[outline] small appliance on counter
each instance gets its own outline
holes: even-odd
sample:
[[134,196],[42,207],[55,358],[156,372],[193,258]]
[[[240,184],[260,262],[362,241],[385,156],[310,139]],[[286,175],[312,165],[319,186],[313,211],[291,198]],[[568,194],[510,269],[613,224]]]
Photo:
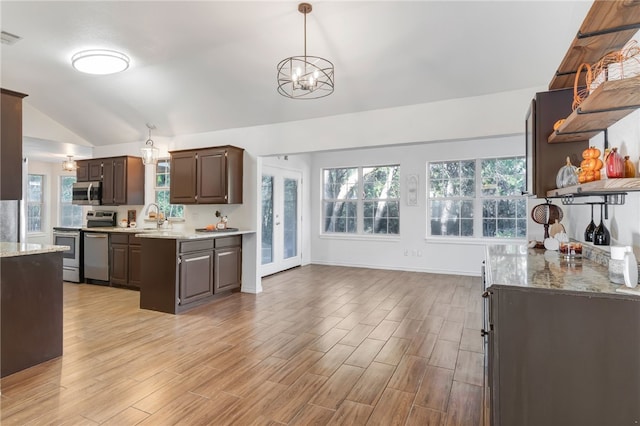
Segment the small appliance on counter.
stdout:
[[117,226],[116,220],[117,214],[115,211],[88,211],[86,216],[87,224],[86,228],[107,227],[113,227]]

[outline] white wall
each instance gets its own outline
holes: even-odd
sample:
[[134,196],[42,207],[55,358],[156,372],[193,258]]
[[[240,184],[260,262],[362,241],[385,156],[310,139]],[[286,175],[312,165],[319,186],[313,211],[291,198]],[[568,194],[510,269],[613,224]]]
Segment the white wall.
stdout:
[[[612,239],[611,245],[634,245],[636,256],[640,259],[640,192],[630,192],[626,197],[625,205],[609,207],[609,219],[604,221],[605,225],[610,231]],[[608,132],[609,147],[618,147],[622,155],[629,155],[634,162],[638,173],[640,154],[640,111],[636,111],[631,114],[611,127]],[[582,205],[561,206],[566,216],[563,222],[570,237],[584,242],[584,231],[590,220],[590,207]],[[590,145],[598,147],[604,153],[604,134],[600,133],[590,141]],[[598,224],[600,220],[600,211],[596,208],[594,212],[594,221]],[[602,201],[601,197],[589,197],[588,201]],[[576,199],[577,203],[588,199]]]
[[[317,153],[312,156],[311,181],[311,241],[312,263],[392,269],[468,275],[479,275],[481,262],[484,258],[484,245],[488,240],[444,241],[436,238],[426,239],[426,162],[432,161],[461,160],[488,157],[499,157],[524,154],[524,135],[491,138],[429,143],[411,145]],[[400,237],[355,237],[321,235],[321,169],[327,167],[337,167],[400,164],[401,200]],[[406,206],[406,177],[409,173],[419,175],[418,206]]]

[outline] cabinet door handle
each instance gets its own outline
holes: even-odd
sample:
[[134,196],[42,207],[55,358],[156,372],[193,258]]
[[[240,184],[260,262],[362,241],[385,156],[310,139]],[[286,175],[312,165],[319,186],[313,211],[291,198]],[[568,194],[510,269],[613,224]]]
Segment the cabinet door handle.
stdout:
[[490,332],[486,331],[483,329],[482,328],[480,335],[481,333],[481,337],[487,336],[491,333]]
[[484,293],[483,291],[482,297],[484,298],[488,298],[492,293],[489,291],[485,291]]

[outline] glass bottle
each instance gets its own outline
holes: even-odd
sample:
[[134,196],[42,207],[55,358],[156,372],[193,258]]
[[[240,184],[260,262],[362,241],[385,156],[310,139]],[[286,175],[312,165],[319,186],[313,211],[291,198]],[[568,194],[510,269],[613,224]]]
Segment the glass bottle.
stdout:
[[624,178],[624,160],[618,152],[616,148],[612,148],[606,160],[606,169],[608,178]]

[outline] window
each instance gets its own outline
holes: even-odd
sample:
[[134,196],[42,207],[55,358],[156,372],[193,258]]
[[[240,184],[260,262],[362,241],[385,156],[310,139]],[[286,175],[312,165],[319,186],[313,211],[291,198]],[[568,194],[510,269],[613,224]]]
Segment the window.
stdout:
[[429,236],[461,237],[514,238],[526,238],[526,198],[521,195],[525,187],[525,175],[526,165],[524,157],[500,158],[428,163],[428,198]]
[[73,185],[76,181],[76,176],[61,176],[60,179],[60,219],[59,217],[60,226],[73,227],[81,227],[83,222],[82,213],[82,206],[72,204],[72,189]]
[[323,233],[395,235],[399,234],[400,220],[400,186],[399,181],[400,165],[388,165],[386,166],[339,168],[323,169]]
[[155,191],[155,201],[159,208],[166,218],[180,218],[184,217],[184,205],[178,205],[170,204],[170,192],[169,188],[170,184],[170,159],[159,159],[156,166]]
[[29,174],[28,177],[27,200],[27,232],[30,233],[43,232],[44,210],[44,175]]

